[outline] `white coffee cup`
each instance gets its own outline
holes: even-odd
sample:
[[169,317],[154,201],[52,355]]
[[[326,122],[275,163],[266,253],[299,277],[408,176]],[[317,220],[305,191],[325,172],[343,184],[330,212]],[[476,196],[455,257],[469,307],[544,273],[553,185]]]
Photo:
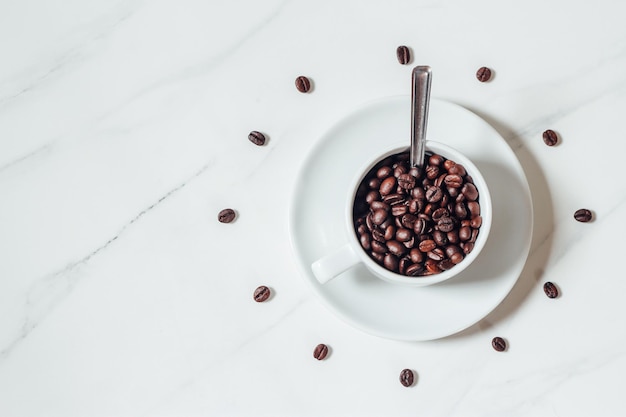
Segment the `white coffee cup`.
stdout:
[[353,213],[354,201],[360,184],[369,171],[379,162],[388,157],[408,150],[407,145],[391,147],[387,152],[377,155],[360,170],[349,187],[345,207],[346,242],[334,252],[328,254],[314,262],[311,266],[313,273],[320,283],[325,283],[332,279],[337,277],[350,268],[360,263],[364,264],[371,273],[382,279],[393,283],[411,286],[426,286],[447,280],[457,275],[465,269],[478,257],[488,238],[492,220],[492,204],[490,194],[484,178],[476,166],[460,152],[439,142],[426,141],[426,152],[438,154],[463,166],[479,192],[480,214],[482,221],[474,246],[470,253],[466,255],[462,261],[449,269],[432,275],[413,277],[406,276],[387,269],[380,265],[370,257],[362,247],[354,226]]

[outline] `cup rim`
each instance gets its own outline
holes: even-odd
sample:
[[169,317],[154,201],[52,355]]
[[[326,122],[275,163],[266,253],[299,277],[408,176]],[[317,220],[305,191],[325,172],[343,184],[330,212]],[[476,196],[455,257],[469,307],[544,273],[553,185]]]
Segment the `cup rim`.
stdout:
[[[406,276],[389,270],[375,262],[365,251],[361,245],[354,226],[353,214],[354,198],[361,182],[372,168],[383,159],[395,154],[406,151],[410,148],[405,144],[398,144],[389,146],[366,164],[358,173],[352,181],[345,212],[350,244],[355,248],[355,252],[368,269],[380,278],[390,282],[410,286],[426,286],[439,283],[450,279],[458,275],[475,261],[487,242],[490,232],[493,217],[491,196],[486,182],[481,172],[472,161],[459,151],[448,145],[437,141],[427,140],[425,144],[426,151],[430,151],[441,154],[447,158],[462,164],[477,186],[480,193],[480,203],[482,222],[477,239],[471,252],[464,257],[463,261],[448,270],[432,275],[413,277]],[[450,159],[447,155],[453,155]]]

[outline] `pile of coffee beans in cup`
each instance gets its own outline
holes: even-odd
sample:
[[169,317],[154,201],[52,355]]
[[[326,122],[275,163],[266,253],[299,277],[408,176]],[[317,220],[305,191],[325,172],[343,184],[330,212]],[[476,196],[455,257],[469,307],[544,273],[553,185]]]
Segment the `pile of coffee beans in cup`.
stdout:
[[356,194],[353,209],[353,217],[355,230],[362,247],[371,258],[388,270],[410,277],[433,275],[452,268],[473,250],[482,222],[480,214],[479,192],[463,166],[438,154],[427,153],[422,167],[410,167],[408,150],[386,158],[375,165],[362,180]]

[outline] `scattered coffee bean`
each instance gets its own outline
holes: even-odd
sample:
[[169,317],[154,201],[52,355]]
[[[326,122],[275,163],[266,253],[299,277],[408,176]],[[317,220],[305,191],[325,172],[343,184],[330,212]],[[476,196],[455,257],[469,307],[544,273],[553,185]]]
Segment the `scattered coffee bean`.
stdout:
[[324,344],[318,344],[315,348],[313,354],[314,358],[318,360],[322,360],[325,359],[328,353],[328,346]]
[[549,146],[553,146],[557,144],[558,140],[558,137],[556,133],[552,130],[548,129],[548,130],[544,131],[542,137],[543,135],[543,140],[545,144]]
[[307,93],[310,90],[311,86],[310,80],[305,76],[300,76],[296,78],[295,83],[296,87],[299,91],[303,93]]
[[593,216],[592,215],[591,211],[587,209],[579,209],[574,213],[574,217],[576,221],[583,222],[587,222],[591,221]]
[[425,158],[426,166],[419,168],[409,167],[408,151],[385,158],[366,174],[358,189],[353,208],[354,227],[363,248],[376,262],[391,271],[408,276],[422,276],[434,274],[447,270],[458,264],[471,252],[478,237],[482,221],[480,214],[479,191],[462,165],[449,160],[438,154],[428,153]]
[[236,215],[235,211],[232,209],[228,208],[221,210],[218,214],[218,221],[222,223],[230,223],[235,220]]
[[501,352],[505,350],[507,346],[506,342],[503,338],[499,337],[494,337],[492,340],[492,345],[495,350]]
[[398,46],[397,51],[397,58],[399,63],[403,65],[409,64],[410,60],[410,51],[408,47],[403,45],[402,46]]
[[543,287],[545,294],[550,298],[554,298],[558,297],[559,293],[558,289],[554,283],[550,282],[546,282]]
[[413,385],[414,381],[414,374],[412,370],[410,369],[403,369],[400,374],[399,378],[401,383],[404,387],[409,387]]
[[248,138],[251,142],[258,146],[262,146],[266,143],[266,138],[264,134],[260,132],[256,131],[251,131],[248,137]]
[[484,82],[488,81],[491,77],[491,70],[486,67],[482,67],[477,70],[476,77],[480,82]]
[[255,301],[258,302],[263,302],[267,300],[270,296],[271,292],[269,288],[265,286],[259,286],[254,292],[253,296]]

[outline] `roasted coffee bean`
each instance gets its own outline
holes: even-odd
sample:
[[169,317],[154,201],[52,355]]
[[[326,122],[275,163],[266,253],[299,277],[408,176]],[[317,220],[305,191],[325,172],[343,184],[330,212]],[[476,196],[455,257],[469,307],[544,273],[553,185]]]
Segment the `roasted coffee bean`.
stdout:
[[499,337],[494,337],[492,340],[492,346],[495,350],[500,352],[505,351],[507,346],[506,342],[503,338]]
[[459,239],[462,241],[468,241],[471,237],[471,228],[468,226],[464,226],[459,229]]
[[362,233],[359,239],[361,246],[366,250],[370,250],[371,248],[371,236],[367,233]]
[[426,239],[428,240],[424,240],[419,243],[418,247],[420,251],[426,253],[433,250],[437,245],[436,245],[435,241],[431,239]]
[[428,158],[428,162],[431,166],[432,165],[438,166],[443,164],[444,163],[444,159],[441,155],[437,154],[433,154]]
[[479,231],[478,229],[474,229],[473,227],[472,231],[471,236],[469,240],[469,242],[475,243],[477,239]]
[[395,194],[390,194],[383,197],[383,201],[388,204],[392,205],[401,204],[405,202],[406,201],[405,197],[400,194],[394,193]]
[[371,248],[373,252],[384,254],[388,251],[385,243],[382,243],[375,240],[371,240]]
[[394,167],[394,169],[393,174],[395,178],[399,179],[400,176],[405,174],[408,172],[408,168],[406,166],[402,165],[398,165]]
[[454,163],[448,170],[448,173],[452,175],[460,175],[461,177],[465,177],[466,182],[467,182],[466,171],[463,165]]
[[388,213],[387,211],[380,209],[379,210],[375,210],[372,214],[372,220],[375,225],[380,225],[387,219]]
[[432,186],[425,191],[426,200],[431,203],[440,201],[443,196],[443,193],[440,187]]
[[437,229],[443,232],[449,232],[453,230],[455,226],[455,224],[454,220],[450,217],[442,217],[437,223]]
[[401,384],[405,387],[409,387],[413,385],[414,381],[414,374],[412,370],[408,369],[405,369],[401,371],[400,376],[400,380]]
[[546,282],[543,287],[545,294],[550,298],[554,298],[558,297],[559,293],[558,289],[554,283],[550,282]]
[[444,181],[446,186],[450,188],[460,188],[463,184],[463,179],[460,175],[454,174],[449,174],[445,176]]
[[419,179],[421,175],[421,170],[419,167],[415,166],[416,167],[411,167],[408,172],[410,175],[417,179]]
[[409,213],[402,215],[401,222],[402,226],[409,229],[413,229],[416,222],[418,218],[414,215]]
[[263,302],[267,300],[270,296],[271,294],[271,290],[266,286],[258,286],[254,292],[253,297],[256,302]]
[[424,258],[424,254],[418,248],[414,248],[410,250],[409,255],[411,262],[415,263],[419,263],[423,262]]
[[253,131],[249,133],[248,139],[253,143],[258,146],[261,146],[265,144],[266,140],[266,138],[264,134],[260,132],[256,131]]
[[381,196],[385,196],[390,194],[395,190],[396,184],[396,178],[391,176],[386,178],[385,178],[382,182],[379,189]]
[[396,53],[398,61],[400,64],[405,65],[409,63],[410,61],[410,51],[408,47],[403,45],[397,47]]
[[473,249],[474,247],[474,243],[469,241],[468,242],[464,242],[461,244],[462,246],[463,251],[466,255],[470,253]]
[[299,92],[306,93],[310,90],[311,86],[310,80],[305,76],[298,76],[295,81],[295,85]]
[[357,228],[357,233],[360,235],[362,235],[367,232],[367,228],[364,224],[360,224]]
[[375,189],[377,190],[379,188],[381,181],[379,178],[372,178],[369,182],[368,184],[371,189]]
[[442,249],[437,247],[430,251],[426,254],[428,258],[429,258],[436,261],[440,261],[444,259],[445,258],[445,254],[443,250]]
[[379,200],[380,198],[380,194],[376,191],[371,191],[367,193],[365,199],[367,203],[371,205],[374,202]]
[[458,231],[453,230],[453,231],[446,233],[449,243],[454,244],[455,244],[459,243],[460,239],[459,241]]
[[428,221],[423,218],[419,218],[415,221],[413,229],[416,235],[421,235],[427,232],[429,228]]
[[482,224],[482,217],[480,216],[476,216],[472,218],[470,222],[470,226],[475,229],[479,229]]
[[478,192],[474,184],[468,183],[467,183],[463,185],[461,192],[466,199],[470,201],[474,201],[477,200],[478,196]]
[[425,193],[424,189],[420,187],[417,187],[412,190],[411,191],[411,197],[415,198],[413,199],[423,200],[425,197]]
[[407,249],[402,243],[395,240],[391,240],[386,243],[388,251],[393,254],[397,256],[403,256],[407,251]]
[[433,221],[437,221],[443,217],[448,217],[450,214],[448,210],[444,207],[441,207],[433,211],[431,216]]
[[[390,208],[389,204],[388,204],[384,202],[375,200],[370,203],[370,209],[375,211],[376,210],[381,210],[388,211]],[[366,199],[368,198],[366,195]]]
[[315,348],[313,353],[313,357],[318,360],[322,360],[326,358],[327,355],[329,350],[327,345],[323,344],[318,344]]
[[398,270],[399,274],[406,275],[406,271],[408,266],[412,263],[410,259],[409,258],[405,256],[406,257],[402,257],[399,261]]
[[455,204],[454,209],[455,215],[460,219],[465,219],[468,215],[468,211],[465,204],[463,202],[459,202]]
[[384,255],[383,253],[373,252],[369,255],[378,263],[381,264],[383,264],[384,259]]
[[443,183],[444,184],[447,174],[445,172],[437,177],[437,179],[435,179],[434,184],[437,187],[441,187]]
[[391,175],[393,171],[391,167],[389,166],[382,166],[377,170],[376,177],[382,181],[382,180]]
[[405,205],[397,204],[393,206],[392,205],[391,211],[392,215],[396,217],[402,216],[402,215],[406,214],[409,210],[407,206]]
[[396,227],[393,225],[389,225],[385,227],[384,237],[386,241],[391,240],[392,240],[396,234]]
[[424,268],[421,264],[417,263],[413,263],[415,264],[412,264],[406,268],[406,275],[411,276],[418,276],[422,274],[424,270]]
[[414,214],[420,211],[423,206],[423,202],[420,202],[422,201],[417,199],[413,199],[409,201],[408,209],[410,213]]
[[470,217],[474,217],[480,215],[480,206],[478,202],[476,201],[471,201],[467,203],[467,207],[470,213]]
[[398,176],[398,185],[402,188],[406,190],[410,190],[414,188],[416,183],[416,178],[409,174],[402,174]]
[[574,213],[574,217],[577,221],[582,222],[587,222],[591,221],[593,216],[591,211],[587,209],[579,209]]
[[558,143],[558,138],[557,134],[553,130],[549,129],[545,131],[544,131],[542,135],[544,143],[549,146],[554,146]]
[[429,258],[425,261],[425,265],[426,269],[429,273],[434,274],[441,272],[441,270],[437,264],[437,261],[434,260]]
[[438,263],[438,267],[443,271],[449,270],[450,269],[455,265],[452,261],[448,259],[444,259]]
[[385,268],[391,271],[396,272],[398,269],[399,263],[398,258],[394,255],[389,253],[385,255],[383,263]]
[[385,235],[383,231],[378,228],[376,228],[372,231],[372,235],[373,239],[377,241],[382,243],[386,243]]
[[395,235],[397,240],[401,242],[405,242],[409,240],[413,237],[413,233],[410,229],[402,228],[398,228]]
[[446,234],[438,230],[437,230],[432,233],[432,235],[433,239],[437,245],[443,247],[448,244],[448,239]]
[[230,223],[234,221],[236,216],[236,214],[234,210],[229,208],[221,210],[218,214],[218,221],[222,223]]
[[481,67],[477,70],[476,74],[476,78],[481,82],[488,82],[491,77],[491,71],[489,68],[485,67]]
[[439,172],[439,167],[435,165],[428,165],[426,169],[426,175],[427,179],[432,180],[433,180],[439,176],[440,170]]

